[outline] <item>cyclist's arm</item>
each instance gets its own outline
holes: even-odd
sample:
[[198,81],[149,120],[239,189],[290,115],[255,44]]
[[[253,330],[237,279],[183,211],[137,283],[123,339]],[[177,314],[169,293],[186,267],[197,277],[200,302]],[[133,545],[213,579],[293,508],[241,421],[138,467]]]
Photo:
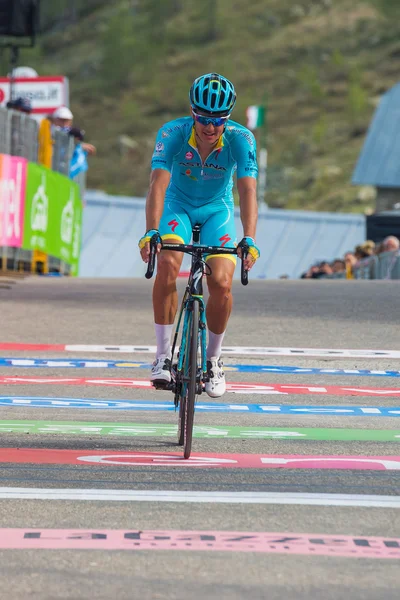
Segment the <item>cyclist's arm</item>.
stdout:
[[146,231],[153,229],[158,229],[161,218],[163,212],[165,193],[170,181],[171,175],[169,171],[162,168],[156,168],[151,172],[149,188],[146,200]]
[[257,199],[257,177],[258,173],[256,141],[253,134],[247,130],[243,130],[235,136],[234,136],[231,143],[232,153],[237,165],[237,187],[239,195],[240,205],[240,214],[243,227],[244,237],[250,237],[255,239],[257,218],[258,214]]
[[[150,246],[148,233],[155,233],[151,230],[158,230],[162,215],[164,206],[165,193],[170,182],[173,160],[179,149],[182,144],[182,133],[178,127],[171,122],[164,125],[158,132],[151,163],[151,172],[149,189],[146,200],[146,233],[139,241],[139,245],[142,258],[147,264],[150,253]],[[161,251],[161,244],[158,244],[157,251]]]
[[173,126],[175,122],[171,122],[166,124],[158,131],[151,163],[152,172],[151,172],[149,189],[146,201],[146,230],[158,229],[163,210],[165,193],[170,182],[174,156],[178,153],[182,144],[182,133],[178,126]]
[[240,211],[240,215],[243,227],[243,233],[244,237],[250,237],[255,239],[256,233],[256,227],[258,214],[257,195],[257,180],[253,177],[242,177],[237,180],[237,187],[239,195]]

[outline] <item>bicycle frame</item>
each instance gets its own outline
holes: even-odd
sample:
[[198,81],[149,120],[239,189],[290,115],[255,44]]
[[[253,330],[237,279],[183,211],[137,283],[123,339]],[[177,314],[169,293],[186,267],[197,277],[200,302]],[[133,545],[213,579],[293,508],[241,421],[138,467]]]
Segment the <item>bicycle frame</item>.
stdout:
[[199,325],[200,335],[201,363],[202,378],[205,382],[207,377],[206,352],[206,347],[207,343],[206,336],[206,325],[205,306],[203,298],[203,284],[202,280],[204,273],[204,262],[202,258],[202,247],[196,248],[199,240],[199,229],[193,228],[193,248],[191,268],[188,282],[182,302],[172,347],[172,358],[174,355],[176,343],[183,314],[185,315],[183,325],[177,368],[177,373],[182,374],[184,365],[183,364],[186,348],[187,330],[190,324],[190,320],[193,302],[198,302],[200,319]]

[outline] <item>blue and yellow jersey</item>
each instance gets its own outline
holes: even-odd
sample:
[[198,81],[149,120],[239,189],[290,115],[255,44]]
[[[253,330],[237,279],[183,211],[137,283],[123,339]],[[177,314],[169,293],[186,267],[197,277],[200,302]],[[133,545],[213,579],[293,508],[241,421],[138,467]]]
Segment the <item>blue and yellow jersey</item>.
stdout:
[[171,179],[166,194],[166,199],[187,203],[195,208],[212,202],[216,203],[232,199],[233,175],[237,172],[237,178],[248,177],[257,178],[258,171],[256,153],[256,144],[254,136],[248,129],[233,121],[228,121],[226,128],[217,145],[203,163],[198,150],[194,130],[192,117],[183,117],[167,123],[158,132],[152,160],[152,169],[165,169],[171,173]]

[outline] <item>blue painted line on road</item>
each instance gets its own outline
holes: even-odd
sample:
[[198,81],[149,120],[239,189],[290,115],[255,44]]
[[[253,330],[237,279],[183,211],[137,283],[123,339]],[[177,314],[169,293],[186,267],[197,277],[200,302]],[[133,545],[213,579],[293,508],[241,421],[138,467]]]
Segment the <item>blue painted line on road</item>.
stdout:
[[[275,415],[283,414],[310,415],[318,415],[386,417],[400,417],[400,407],[354,406],[328,406],[306,405],[287,405],[204,403],[196,403],[196,410],[201,412],[256,413]],[[54,398],[30,396],[0,396],[0,406],[10,406],[26,408],[54,408],[106,410],[164,411],[175,411],[174,402],[165,402],[134,400],[111,400],[80,398]]]
[[[71,359],[67,360],[63,359],[47,359],[5,358],[0,358],[0,367],[49,368],[121,368],[146,369],[151,367],[151,363],[141,362],[113,361],[102,361],[90,359]],[[363,369],[332,369],[304,368],[293,366],[275,366],[236,364],[231,365],[227,364],[224,369],[229,372],[262,373],[260,372],[294,374],[310,374],[333,375],[371,376],[390,377],[400,377],[400,371],[373,370]]]

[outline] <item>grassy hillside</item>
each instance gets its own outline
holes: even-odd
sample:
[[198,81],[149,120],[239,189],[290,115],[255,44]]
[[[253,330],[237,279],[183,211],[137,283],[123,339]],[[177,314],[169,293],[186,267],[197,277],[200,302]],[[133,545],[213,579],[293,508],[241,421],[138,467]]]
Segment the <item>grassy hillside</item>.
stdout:
[[[351,186],[350,179],[372,115],[381,95],[398,81],[400,52],[400,11],[392,0],[215,0],[116,0],[112,3],[91,0],[80,14],[82,2],[70,0],[64,6],[77,6],[74,14],[60,12],[46,22],[47,30],[41,37],[37,48],[23,53],[20,63],[32,65],[41,74],[65,74],[70,78],[71,102],[76,124],[86,128],[89,140],[98,147],[98,156],[91,160],[88,185],[111,192],[138,195],[145,194],[155,133],[163,122],[188,112],[188,89],[195,76],[210,71],[221,72],[234,82],[239,94],[234,119],[245,124],[245,110],[248,105],[268,102],[269,204],[273,206],[322,210],[362,211],[374,205],[369,195]],[[128,136],[135,142],[132,149],[121,143],[121,136]]]

